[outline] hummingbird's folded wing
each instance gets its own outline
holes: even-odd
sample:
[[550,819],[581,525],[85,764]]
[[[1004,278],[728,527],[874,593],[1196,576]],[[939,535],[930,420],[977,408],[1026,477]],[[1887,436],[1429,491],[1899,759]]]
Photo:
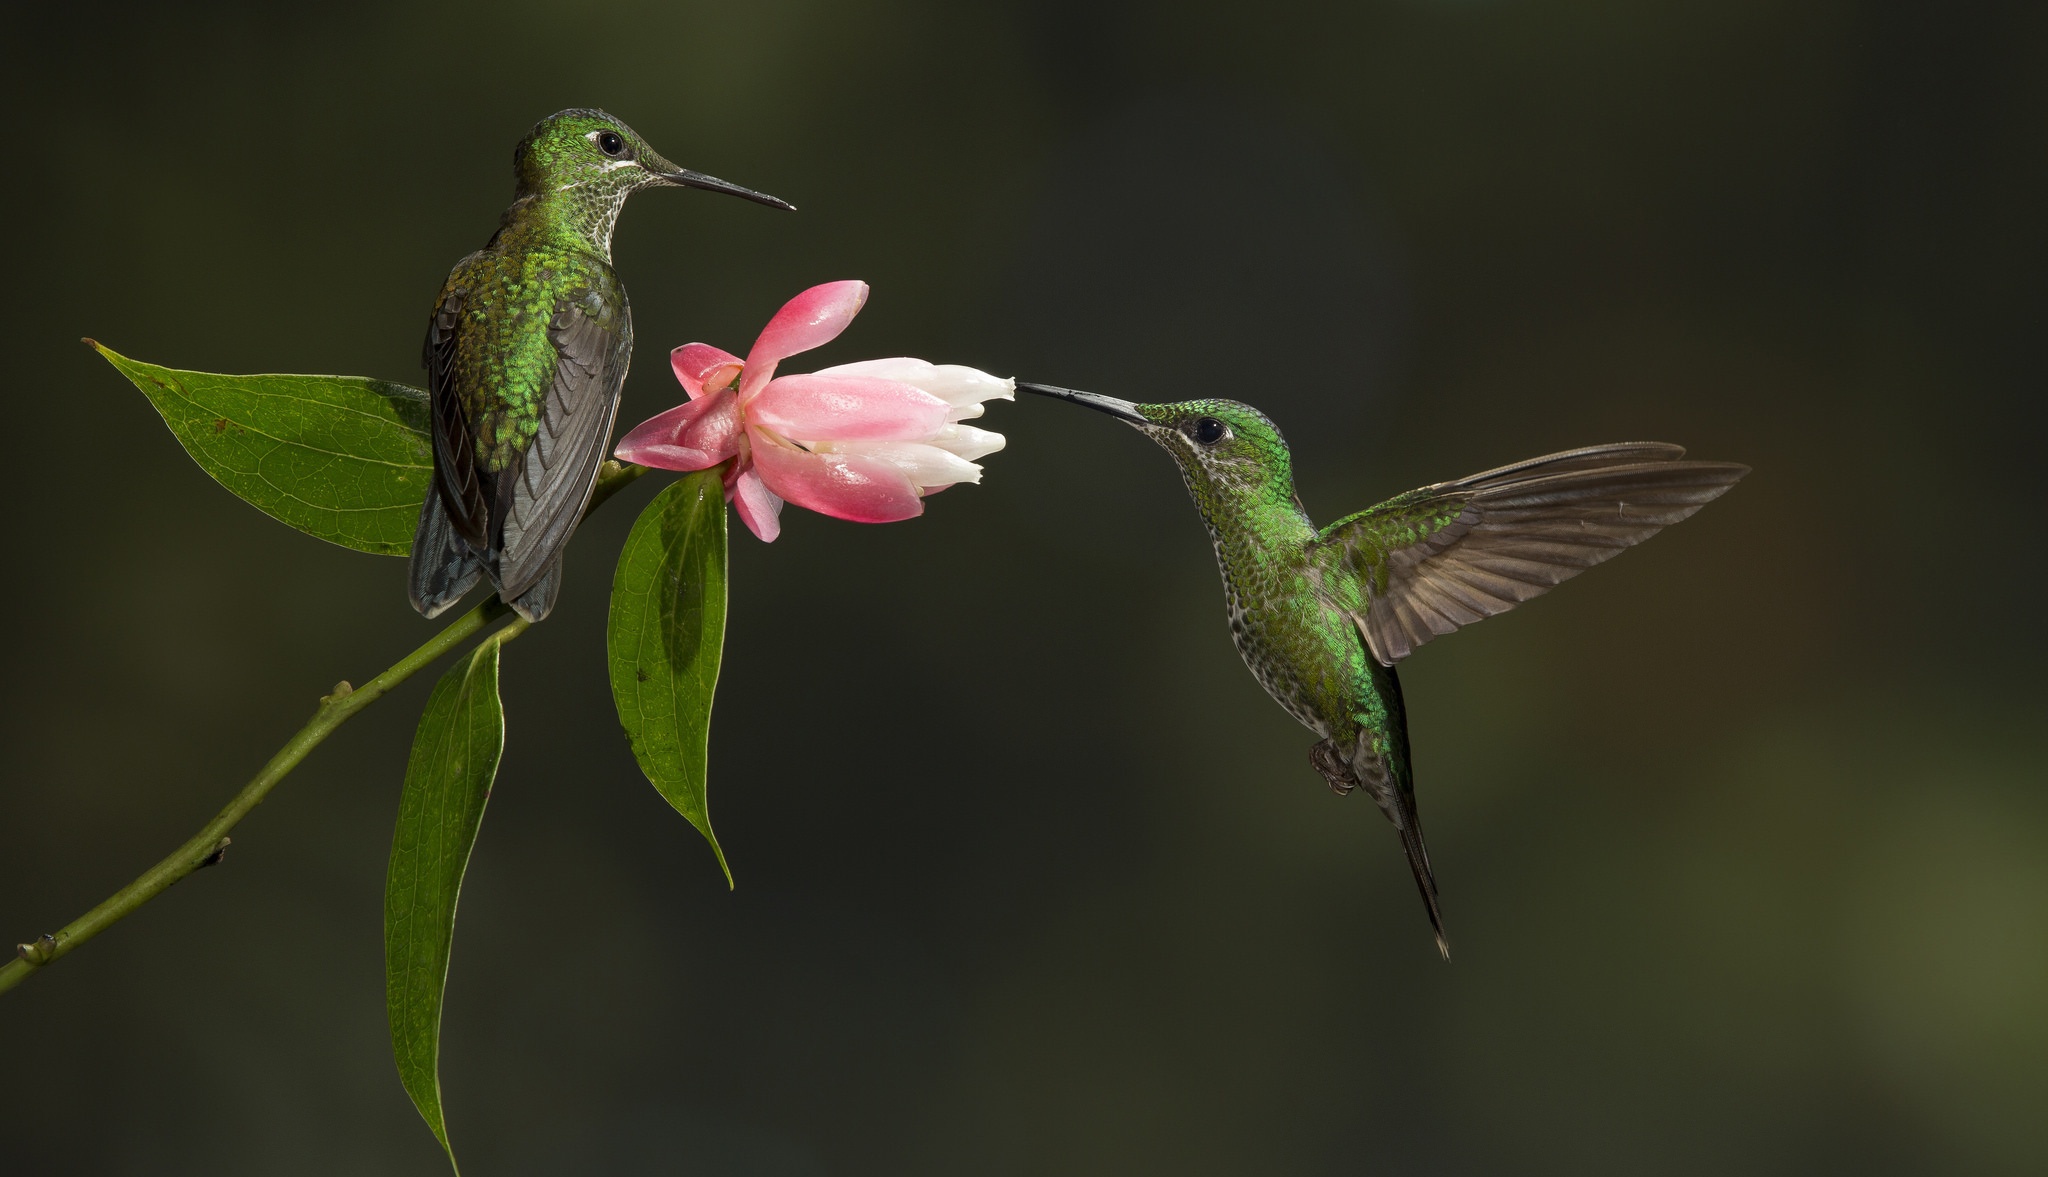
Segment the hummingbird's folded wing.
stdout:
[[478,474],[473,442],[461,403],[460,390],[455,387],[455,370],[464,296],[452,279],[430,321],[423,349],[423,362],[428,378],[435,456],[435,486],[453,531],[477,553],[487,548],[489,501]]
[[1512,608],[1692,514],[1745,476],[1749,467],[1732,463],[1683,461],[1683,448],[1661,443],[1620,443],[1557,453],[1410,492],[1332,524],[1321,532],[1317,545],[1332,549],[1335,573],[1352,578],[1362,590],[1355,604],[1346,603],[1376,659],[1391,667],[1428,640]]
[[557,302],[547,333],[558,354],[553,381],[543,402],[536,435],[516,467],[497,487],[504,514],[498,575],[503,598],[514,602],[545,575],[579,521],[604,457],[630,355],[631,327],[623,297],[613,286],[611,299],[593,291]]

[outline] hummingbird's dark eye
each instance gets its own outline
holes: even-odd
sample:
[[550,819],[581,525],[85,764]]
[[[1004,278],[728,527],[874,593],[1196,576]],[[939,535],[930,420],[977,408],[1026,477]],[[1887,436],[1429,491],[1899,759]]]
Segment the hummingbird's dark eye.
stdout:
[[1221,421],[1213,417],[1202,417],[1195,422],[1190,435],[1199,443],[1205,445],[1213,445],[1221,441],[1227,433],[1227,426]]
[[625,146],[622,137],[613,131],[604,131],[599,133],[596,139],[597,144],[606,155],[616,158],[623,156]]

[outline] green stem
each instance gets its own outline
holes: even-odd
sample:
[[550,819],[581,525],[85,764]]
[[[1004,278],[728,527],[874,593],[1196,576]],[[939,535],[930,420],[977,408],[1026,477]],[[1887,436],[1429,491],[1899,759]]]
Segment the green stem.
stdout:
[[[325,738],[354,715],[510,611],[494,594],[454,621],[427,642],[358,689],[343,681],[331,695],[322,698],[315,714],[203,829],[127,886],[57,932],[18,946],[16,959],[0,966],[0,994],[100,933],[193,872],[219,861],[230,843],[228,833]],[[646,472],[646,468],[606,461],[585,514]],[[531,624],[517,618],[499,630],[493,640],[510,641]]]

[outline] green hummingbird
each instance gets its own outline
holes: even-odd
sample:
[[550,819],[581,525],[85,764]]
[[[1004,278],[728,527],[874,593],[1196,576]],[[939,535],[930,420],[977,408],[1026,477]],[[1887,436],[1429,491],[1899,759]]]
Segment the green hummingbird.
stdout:
[[530,621],[546,617],[559,593],[561,552],[580,520],[606,451],[633,343],[630,306],[611,259],[612,232],[627,197],[643,187],[682,186],[722,192],[787,210],[789,203],[668,162],[625,124],[600,109],[570,109],[541,120],[514,149],[515,197],[487,245],[454,265],[431,314],[423,354],[431,400],[435,477],[422,509],[410,560],[410,597],[415,608],[429,619],[446,610],[487,574],[503,599]]
[[1294,491],[1289,448],[1276,425],[1256,408],[1226,399],[1145,405],[1076,390],[1018,382],[1017,388],[1094,408],[1131,424],[1173,455],[1211,536],[1224,580],[1232,639],[1256,679],[1287,712],[1321,738],[1310,750],[1310,762],[1340,796],[1364,785],[1398,833],[1444,958],[1449,956],[1437,889],[1419,823],[1404,706],[1395,665],[1428,640],[1516,606],[1687,517],[1728,489],[1750,468],[1726,462],[1683,461],[1684,448],[1655,441],[1601,445],[1557,453],[1411,491],[1317,529]]

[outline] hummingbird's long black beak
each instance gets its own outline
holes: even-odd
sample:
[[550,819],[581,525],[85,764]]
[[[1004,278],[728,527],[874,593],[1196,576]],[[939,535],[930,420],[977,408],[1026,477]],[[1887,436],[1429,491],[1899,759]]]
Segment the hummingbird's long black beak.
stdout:
[[1015,386],[1020,390],[1047,396],[1092,408],[1136,425],[1147,426],[1153,424],[1140,413],[1133,402],[1098,394],[1052,386],[1020,382]]
[[733,195],[761,204],[795,212],[795,206],[778,198],[734,184],[706,174],[680,168],[672,171],[656,172],[661,178],[675,184]]

